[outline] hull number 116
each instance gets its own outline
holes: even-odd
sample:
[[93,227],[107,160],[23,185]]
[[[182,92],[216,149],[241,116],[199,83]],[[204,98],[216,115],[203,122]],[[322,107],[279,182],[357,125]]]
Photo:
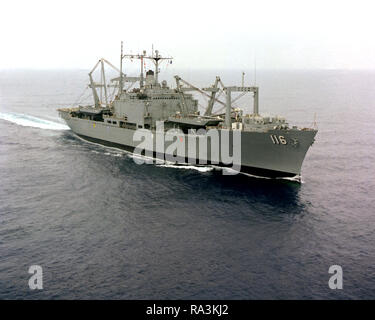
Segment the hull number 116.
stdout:
[[270,137],[273,143],[276,144],[281,144],[286,145],[287,143],[287,142],[284,136],[282,136],[270,135]]

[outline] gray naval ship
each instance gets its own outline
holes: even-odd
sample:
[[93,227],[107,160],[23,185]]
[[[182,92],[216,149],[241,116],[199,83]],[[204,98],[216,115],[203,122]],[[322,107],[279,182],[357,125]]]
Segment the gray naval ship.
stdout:
[[[211,87],[199,88],[184,80],[180,76],[175,76],[176,84],[174,88],[169,87],[164,79],[159,83],[160,63],[172,63],[172,57],[162,57],[157,50],[152,50],[152,54],[123,54],[123,48],[121,44],[121,56],[119,69],[104,59],[99,60],[89,74],[90,82],[88,88],[91,88],[94,101],[93,105],[58,109],[59,114],[75,134],[86,140],[144,155],[155,161],[166,160],[181,164],[205,164],[231,168],[252,175],[275,178],[292,177],[300,179],[302,163],[309,148],[313,143],[317,130],[313,128],[301,128],[289,125],[282,116],[267,116],[259,114],[259,88],[255,86],[244,86],[244,72],[241,86],[225,86],[218,76]],[[140,59],[140,75],[136,77],[128,77],[123,71],[123,59]],[[252,114],[244,114],[243,109],[233,107],[234,103],[247,93],[252,95]],[[119,76],[106,83],[104,65],[108,65],[118,72]],[[198,99],[194,98],[192,91],[198,92],[206,97],[207,104],[203,111],[198,110]],[[101,66],[101,83],[93,81],[93,72]],[[140,141],[144,141],[148,131],[152,141],[140,148]],[[154,63],[155,69],[144,70],[146,61]],[[115,90],[113,100],[108,96],[111,88]],[[202,138],[206,139],[205,143],[199,143]],[[224,101],[220,100],[221,93],[224,97]],[[216,106],[219,111],[213,111]],[[143,134],[143,140],[138,137]],[[181,148],[177,144],[184,144]]]

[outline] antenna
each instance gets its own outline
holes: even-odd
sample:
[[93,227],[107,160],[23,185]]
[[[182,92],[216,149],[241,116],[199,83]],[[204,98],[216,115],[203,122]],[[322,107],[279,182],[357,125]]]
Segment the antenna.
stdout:
[[123,90],[123,77],[122,66],[123,56],[124,58],[123,53],[123,41],[121,41],[121,48],[120,65],[120,80],[119,93],[121,94]]
[[144,57],[146,54],[146,50],[143,50],[143,54],[141,56],[140,54],[141,69],[140,84],[140,88],[143,88],[144,86],[144,70],[143,72],[144,68]]
[[315,130],[317,127],[316,117],[317,115],[315,111],[314,115],[314,119],[313,126]]
[[254,54],[254,86],[256,86],[257,69],[256,62],[256,54]]
[[156,56],[154,59],[155,63],[155,83],[157,86],[158,82],[159,66],[159,51],[157,50],[155,50]]

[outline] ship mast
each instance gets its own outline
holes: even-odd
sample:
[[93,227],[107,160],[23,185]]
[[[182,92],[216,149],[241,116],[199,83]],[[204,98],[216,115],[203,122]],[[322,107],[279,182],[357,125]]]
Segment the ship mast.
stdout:
[[143,56],[142,54],[140,59],[141,63],[141,68],[140,83],[140,88],[143,88],[144,84],[144,64],[143,59],[146,54],[146,53],[145,49],[143,52]]
[[158,83],[159,66],[159,62],[160,58],[159,55],[159,51],[157,50],[155,50],[156,55],[154,59],[155,63],[155,85],[159,84]]
[[158,85],[158,74],[160,73],[159,70],[159,63],[163,61],[164,60],[171,60],[174,58],[170,57],[163,57],[159,55],[159,51],[157,50],[155,50],[155,56],[154,56],[153,52],[151,57],[146,57],[144,58],[151,59],[152,59],[155,65],[155,85]]
[[[160,55],[158,50],[155,50],[155,56],[153,50],[152,51],[152,55],[147,57],[145,49],[142,54],[122,54],[121,52],[121,67],[122,65],[122,60],[123,58],[134,59],[140,59],[141,65],[141,72],[139,80],[140,82],[140,88],[144,88],[144,59],[147,59],[152,60],[155,65],[155,85],[158,85],[158,74],[160,73],[159,68],[160,63],[164,60],[171,60],[174,58],[170,57],[163,57]],[[124,80],[120,80],[120,82],[122,81]]]
[[120,75],[119,92],[119,96],[122,93],[123,89],[123,77],[122,66],[122,62],[124,57],[123,52],[123,41],[121,41],[121,48],[120,65]]
[[141,77],[137,78],[140,82],[140,88],[143,88],[144,86],[144,58],[146,58],[146,52],[144,49],[143,54],[126,54],[122,55],[123,58],[127,58],[132,60],[133,59],[140,59],[141,66],[140,70],[140,76]]

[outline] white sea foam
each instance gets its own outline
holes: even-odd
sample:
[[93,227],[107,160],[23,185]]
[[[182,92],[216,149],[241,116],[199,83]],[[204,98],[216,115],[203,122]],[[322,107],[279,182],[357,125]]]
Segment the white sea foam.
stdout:
[[[301,184],[305,182],[302,181],[302,177],[299,175],[297,175],[293,177],[277,177],[275,178],[271,177],[259,176],[247,173],[241,172],[239,173],[241,174],[249,177],[261,179],[276,180],[285,180],[295,182],[297,182]],[[226,168],[225,168],[226,170],[228,169]]]
[[178,164],[164,160],[156,159],[149,157],[143,156],[143,155],[128,153],[128,157],[135,159],[141,159],[145,161],[145,162],[149,161],[152,162],[156,161],[155,165],[158,167],[175,168],[177,169],[194,170],[201,172],[208,172],[214,170],[214,167],[210,166],[206,166],[202,165],[203,166],[198,166],[191,164],[186,163]]
[[40,118],[25,114],[12,113],[8,113],[0,112],[0,119],[8,121],[22,126],[33,127],[42,129],[53,130],[68,130],[70,129],[67,125],[60,123]]
[[178,165],[166,163],[164,164],[158,165],[156,166],[162,167],[173,168],[189,170],[195,170],[201,172],[208,172],[213,170],[215,168],[208,166],[198,166],[186,164],[187,165],[180,164],[182,165]]
[[107,155],[115,157],[122,157],[122,154],[120,153],[106,152],[105,151],[104,155]]

